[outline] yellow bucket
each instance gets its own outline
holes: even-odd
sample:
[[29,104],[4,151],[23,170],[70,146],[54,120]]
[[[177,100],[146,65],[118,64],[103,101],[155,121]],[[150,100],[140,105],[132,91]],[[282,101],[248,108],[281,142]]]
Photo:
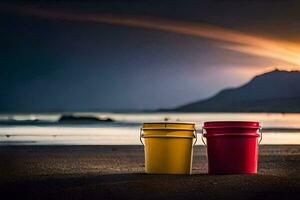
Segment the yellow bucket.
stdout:
[[151,174],[190,174],[192,170],[192,165],[193,147],[197,140],[195,127],[195,123],[184,123],[176,122],[172,123],[168,122],[160,122],[156,123],[144,123],[141,132],[140,137],[141,141],[144,145],[145,155],[145,172]]

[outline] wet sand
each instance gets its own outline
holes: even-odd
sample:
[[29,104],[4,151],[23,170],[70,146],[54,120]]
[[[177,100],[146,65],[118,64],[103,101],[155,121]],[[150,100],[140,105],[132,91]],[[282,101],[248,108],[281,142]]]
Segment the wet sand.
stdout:
[[142,146],[0,146],[0,185],[1,197],[12,199],[157,199],[259,199],[297,199],[300,195],[300,145],[289,146],[285,145],[260,146],[259,171],[258,175],[207,175],[206,149],[202,146],[196,146],[194,153],[193,175],[144,175],[144,155]]

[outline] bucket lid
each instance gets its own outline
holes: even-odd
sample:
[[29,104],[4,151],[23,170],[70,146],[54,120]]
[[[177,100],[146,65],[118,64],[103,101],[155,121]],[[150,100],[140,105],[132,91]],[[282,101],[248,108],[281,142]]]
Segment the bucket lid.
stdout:
[[153,137],[158,137],[177,138],[195,138],[195,133],[194,135],[195,127],[195,123],[183,122],[148,122],[143,124],[142,128],[143,132],[142,137],[146,138]]
[[206,129],[227,128],[250,128],[257,129],[261,127],[259,122],[249,121],[211,121],[209,122],[205,122],[203,128]]
[[143,123],[143,127],[141,127],[145,130],[146,129],[150,130],[159,129],[166,129],[183,130],[195,130],[195,123],[189,122],[145,122],[147,123]]

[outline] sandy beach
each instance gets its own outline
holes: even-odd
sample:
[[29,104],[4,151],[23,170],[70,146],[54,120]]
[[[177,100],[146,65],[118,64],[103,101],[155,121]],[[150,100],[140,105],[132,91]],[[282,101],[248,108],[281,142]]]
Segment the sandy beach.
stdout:
[[259,171],[258,175],[207,175],[206,149],[202,146],[197,146],[194,151],[193,175],[150,175],[144,174],[144,155],[142,146],[4,146],[0,147],[0,186],[1,196],[6,196],[10,199],[124,199],[200,199],[292,199],[300,196],[300,145],[291,146],[283,145],[263,146],[260,149]]

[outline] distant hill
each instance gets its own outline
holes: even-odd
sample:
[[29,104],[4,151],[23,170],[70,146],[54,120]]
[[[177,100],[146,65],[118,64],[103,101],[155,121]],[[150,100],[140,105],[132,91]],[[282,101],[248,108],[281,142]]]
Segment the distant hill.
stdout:
[[164,111],[189,112],[293,112],[300,112],[300,71],[290,71],[292,72],[275,70],[270,72],[259,75],[255,77],[246,84],[236,88],[224,89],[214,96],[210,98],[180,106],[174,109],[166,110]]

